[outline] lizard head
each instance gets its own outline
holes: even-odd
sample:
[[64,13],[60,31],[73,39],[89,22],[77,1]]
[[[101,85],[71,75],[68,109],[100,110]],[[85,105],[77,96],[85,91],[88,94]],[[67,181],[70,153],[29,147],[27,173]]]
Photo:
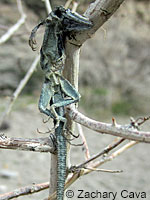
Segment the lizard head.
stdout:
[[73,12],[69,9],[65,9],[63,6],[59,6],[54,9],[54,11],[49,14],[50,19],[46,18],[51,21],[52,21],[52,18],[56,20],[60,21],[63,26],[63,28],[65,32],[76,31],[81,31],[86,30],[92,27],[92,22],[87,18],[75,12]]

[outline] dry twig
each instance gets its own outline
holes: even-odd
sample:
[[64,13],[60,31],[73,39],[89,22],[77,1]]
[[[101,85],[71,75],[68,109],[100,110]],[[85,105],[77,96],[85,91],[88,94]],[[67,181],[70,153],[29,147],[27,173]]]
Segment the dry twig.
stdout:
[[73,0],[67,0],[67,1],[64,7],[67,9],[67,7],[68,9]]
[[17,23],[10,28],[3,36],[1,36],[0,40],[0,44],[2,44],[6,42],[20,27],[23,23],[24,24],[26,17],[25,13],[23,11],[22,4],[21,0],[17,0],[18,11],[20,12],[21,16],[21,17],[17,22]]
[[124,171],[122,170],[113,170],[103,169],[99,169],[92,167],[88,167],[84,168],[86,169],[97,172],[101,172],[114,173],[121,173]]
[[[101,160],[96,162],[91,165],[91,168],[96,168],[109,161],[111,161],[122,153],[126,150],[132,147],[136,144],[138,143],[134,141],[132,141],[128,143],[113,153],[109,156],[104,156]],[[66,189],[71,185],[78,179],[82,176],[88,174],[92,172],[94,170],[86,169],[81,168],[83,169],[74,172],[72,176],[68,179],[65,185],[65,189]],[[55,191],[52,195],[45,199],[43,200],[54,200],[56,197],[56,193]],[[82,165],[81,163],[80,165]]]
[[33,139],[15,138],[9,138],[2,134],[1,136],[0,134],[0,149],[4,149],[19,150],[27,151],[40,152],[46,152],[55,153],[56,150],[56,146],[55,148],[53,137],[37,138]]
[[72,12],[76,12],[78,5],[79,7],[79,2],[73,1]]
[[88,128],[98,132],[112,135],[120,137],[131,140],[133,140],[146,143],[150,143],[150,132],[140,131],[133,127],[132,124],[126,125],[117,125],[119,124],[114,125],[114,123],[112,124],[105,123],[94,120],[87,117],[79,112],[72,106],[68,106],[67,108],[70,118],[76,122]]
[[49,0],[42,0],[45,2],[45,6],[47,10],[48,15],[52,10]]
[[[95,169],[99,166],[105,163],[106,162],[113,160],[116,157],[122,153],[126,150],[130,148],[136,144],[138,143],[133,141],[132,141],[122,147],[118,150],[113,153],[109,156],[104,156],[101,160],[97,162],[93,165],[87,169],[84,169],[74,172],[72,176],[68,179],[66,183],[65,188],[66,189],[79,178],[79,177],[89,173],[93,171],[93,169],[97,171],[100,171],[112,173],[117,173],[122,171],[116,171],[101,169]],[[49,186],[49,182],[45,182],[47,183],[38,184],[31,186],[24,187],[16,190],[12,192],[6,193],[2,195],[0,195],[0,199],[2,200],[6,200],[10,199],[24,195],[30,194],[41,191],[42,190],[47,189]],[[51,200],[55,198],[56,198],[56,192],[54,192],[51,196],[45,199],[46,200]],[[117,141],[116,144],[118,143]],[[80,165],[82,165],[81,163]]]
[[86,139],[84,135],[83,130],[80,124],[77,124],[78,130],[83,142],[83,148],[85,151],[85,158],[88,159],[90,158],[89,148],[88,147]]
[[31,194],[42,191],[43,190],[48,188],[49,186],[49,182],[44,182],[46,183],[37,184],[31,185],[33,186],[28,186],[17,189],[13,190],[15,191],[10,192],[0,195],[0,200],[7,200],[11,199],[25,195]]
[[99,157],[105,154],[107,154],[112,150],[122,143],[125,139],[119,139],[118,137],[117,142],[116,140],[112,142],[114,143],[109,144],[106,148],[99,153],[93,156],[81,164],[76,166],[76,168],[81,168],[85,167],[85,166]]

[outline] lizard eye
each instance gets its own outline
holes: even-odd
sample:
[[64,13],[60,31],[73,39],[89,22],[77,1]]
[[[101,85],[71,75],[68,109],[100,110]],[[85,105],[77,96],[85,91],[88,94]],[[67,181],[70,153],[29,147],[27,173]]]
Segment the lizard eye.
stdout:
[[61,18],[62,14],[61,10],[57,9],[59,10],[57,10],[54,12],[57,17]]

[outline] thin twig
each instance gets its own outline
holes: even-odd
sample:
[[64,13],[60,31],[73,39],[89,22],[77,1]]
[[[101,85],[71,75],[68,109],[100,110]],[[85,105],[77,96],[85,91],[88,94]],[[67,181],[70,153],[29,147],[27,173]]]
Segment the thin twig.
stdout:
[[[100,166],[109,161],[111,161],[121,154],[128,149],[132,147],[138,143],[139,142],[132,141],[128,143],[123,146],[111,154],[112,155],[107,156],[103,156],[103,158],[99,161],[92,163],[91,166],[89,166],[87,167],[96,168]],[[85,169],[84,171],[82,168],[82,173],[80,174],[84,175],[89,173],[93,170],[88,169],[90,170],[86,169],[88,170]]]
[[135,127],[137,126],[138,127],[145,123],[146,121],[150,120],[150,116],[146,117],[140,117],[135,120],[132,116],[132,118],[130,118],[132,123],[133,123]]
[[85,151],[85,156],[86,160],[90,158],[89,148],[88,147],[86,139],[83,132],[82,126],[79,124],[77,124],[78,130],[83,142],[83,148]]
[[83,167],[92,161],[103,155],[108,153],[122,143],[125,139],[119,139],[118,137],[118,140],[110,144],[103,150],[99,153],[93,156],[86,161],[81,164],[76,166],[76,168],[82,168]]
[[[67,188],[73,183],[81,176],[84,175],[85,171],[86,173],[89,172],[89,173],[93,171],[91,169],[87,169],[81,168],[85,166],[85,162],[83,163],[82,163],[77,166],[75,166],[75,172],[73,172],[73,174],[67,181],[65,185],[65,189]],[[119,138],[117,141],[113,141],[113,143],[109,145],[105,148],[105,152],[104,149],[100,154],[99,152],[99,156],[104,155],[106,153],[107,153],[119,145],[123,139],[119,140]],[[54,200],[56,197],[56,192],[55,192],[47,199],[44,200]],[[93,166],[92,164],[91,168],[96,168],[92,162]],[[93,160],[97,158],[97,156],[92,158],[94,159]],[[72,171],[72,167],[68,170],[71,171]],[[90,167],[89,165],[88,167]],[[97,163],[96,164],[97,166]]]
[[56,148],[54,144],[53,139],[52,137],[38,138],[30,138],[26,139],[22,138],[9,138],[2,134],[1,136],[0,134],[0,149],[4,149],[19,150],[27,151],[40,152],[45,152],[56,153]]
[[47,11],[48,15],[52,10],[49,0],[44,0]]
[[25,15],[25,13],[24,13],[22,4],[21,0],[17,0],[17,4],[18,10],[19,11],[21,15]]
[[101,27],[102,32],[103,30],[104,36],[103,37],[105,41],[107,38],[107,30],[103,27]]
[[33,186],[28,186],[16,189],[14,191],[10,192],[0,195],[0,200],[7,200],[11,199],[25,195],[36,193],[49,188],[49,182],[44,182],[46,183],[37,184],[31,185]]
[[6,42],[20,27],[23,23],[24,24],[26,17],[25,13],[23,11],[22,4],[21,0],[17,0],[17,5],[19,13],[20,11],[21,17],[17,22],[17,23],[10,28],[3,36],[1,36],[0,40],[0,44],[2,44]]
[[146,143],[150,143],[150,132],[140,131],[135,128],[131,126],[133,124],[125,125],[121,125],[115,124],[117,125],[105,123],[94,120],[87,117],[79,112],[72,106],[67,106],[68,113],[71,119],[80,124],[88,128],[98,132],[112,135],[120,137],[131,140],[133,140]]
[[[128,149],[132,147],[139,142],[132,141],[128,143],[119,149],[114,152],[109,156],[105,156],[99,161],[92,163],[90,167],[94,168],[92,167],[96,168],[100,166],[109,161],[111,161],[122,153]],[[81,169],[81,174],[84,175],[88,174],[92,171],[90,170],[88,170],[84,169],[86,170]]]
[[67,9],[67,7],[68,9],[73,0],[67,0],[67,1],[64,7]]
[[79,7],[79,2],[73,1],[72,12],[76,12],[78,5]]
[[112,154],[110,157],[110,160],[112,160],[116,157],[118,156],[126,150],[132,147],[137,144],[139,143],[136,141],[130,141],[130,142],[126,144],[122,147],[113,153]]
[[7,105],[6,109],[2,114],[0,120],[0,125],[2,124],[8,114],[10,113],[13,106],[15,102],[22,90],[23,89],[30,78],[35,70],[40,58],[39,55],[38,55],[33,62],[31,66],[25,76],[20,82],[17,88],[13,94],[8,105]]
[[121,173],[124,171],[122,170],[113,170],[103,169],[99,169],[92,167],[88,167],[84,168],[92,171],[101,172],[114,173]]
[[[96,168],[109,161],[112,161],[114,159],[126,150],[132,147],[139,142],[132,141],[128,143],[113,153],[109,156],[104,157],[99,161],[98,161],[91,166],[91,168]],[[65,185],[65,189],[66,189],[71,185],[78,179],[82,176],[85,175],[86,175],[92,172],[92,170],[84,169],[82,167],[81,171],[74,172],[72,176],[68,179]],[[45,199],[43,200],[54,200],[56,197],[56,193],[55,191],[52,195]]]

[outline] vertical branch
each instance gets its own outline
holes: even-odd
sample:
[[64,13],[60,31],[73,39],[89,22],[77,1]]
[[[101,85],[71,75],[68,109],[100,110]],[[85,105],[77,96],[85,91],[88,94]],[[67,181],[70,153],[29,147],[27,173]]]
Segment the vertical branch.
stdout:
[[78,90],[78,81],[79,65],[79,61],[80,47],[76,45],[74,45],[68,42],[66,42],[66,59],[65,64],[64,75],[74,87]]
[[25,23],[26,17],[25,13],[23,11],[22,4],[21,0],[17,0],[17,4],[18,10],[19,11],[21,16],[19,20],[18,19],[17,23],[12,26],[0,39],[0,44],[2,44],[6,42],[10,37],[12,37],[13,34],[19,29],[21,25]]
[[[65,50],[66,56],[65,67],[63,73],[64,77],[74,86],[77,91],[78,91],[78,83],[79,65],[80,47],[72,44],[67,41],[66,43]],[[66,114],[67,122],[67,129],[72,131],[73,133],[75,128],[75,123],[70,118],[68,114]],[[69,168],[71,164],[70,161],[70,146],[68,142],[67,145],[67,154],[66,163],[66,167]],[[72,1],[68,0],[66,4],[68,3],[68,5],[65,5],[65,8],[69,7],[69,6]],[[76,7],[74,10],[77,8],[77,5]]]
[[68,0],[65,5],[64,7],[67,8],[69,7],[73,0]]
[[49,189],[49,193],[50,197],[56,190],[57,186],[57,155],[51,154],[50,169],[50,182]]
[[[76,89],[77,91],[78,89],[78,82],[79,64],[79,59],[80,47],[72,44],[68,42],[66,42],[66,59],[64,72],[64,76]],[[67,128],[73,132],[74,132],[75,125],[73,121],[70,118],[68,114],[67,115]],[[70,165],[70,146],[71,145],[67,144],[67,167],[71,166]]]
[[75,12],[76,11],[79,4],[79,2],[74,1],[73,4],[72,8],[72,12]]
[[47,11],[48,15],[52,10],[49,0],[44,0]]

